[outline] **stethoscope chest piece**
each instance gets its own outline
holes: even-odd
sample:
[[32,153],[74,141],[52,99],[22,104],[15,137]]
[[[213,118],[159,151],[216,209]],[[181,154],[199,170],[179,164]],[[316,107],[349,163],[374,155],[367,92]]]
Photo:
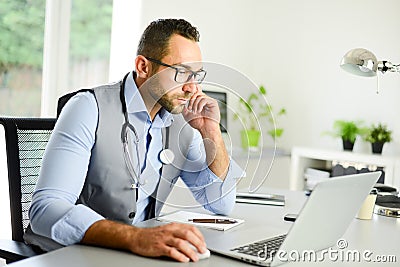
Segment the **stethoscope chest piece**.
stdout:
[[170,149],[164,149],[160,152],[159,157],[160,160],[163,164],[167,165],[172,163],[175,157],[175,156],[172,150]]

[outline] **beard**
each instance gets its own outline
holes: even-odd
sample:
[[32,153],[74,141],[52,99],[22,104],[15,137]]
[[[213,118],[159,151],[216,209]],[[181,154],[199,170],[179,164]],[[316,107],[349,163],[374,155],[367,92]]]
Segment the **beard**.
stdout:
[[161,105],[164,109],[173,114],[181,114],[185,106],[185,104],[174,104],[174,101],[178,99],[187,99],[189,100],[191,94],[190,93],[178,94],[174,94],[170,95],[166,93],[159,98],[157,102]]
[[160,105],[167,111],[173,114],[181,114],[185,106],[185,103],[180,103],[182,102],[178,100],[179,104],[176,103],[178,99],[185,99],[189,100],[193,93],[187,92],[182,92],[182,84],[177,84],[174,82],[173,84],[165,85],[161,84],[160,80],[159,80],[157,75],[155,75],[147,81],[146,80],[146,85],[147,89],[155,102],[154,104],[158,103]]
[[179,84],[175,82],[173,78],[171,80],[171,75],[164,71],[156,73],[153,75],[142,85],[144,90],[146,90],[151,97],[152,105],[159,105],[163,108],[170,113],[174,114],[178,114],[182,113],[187,103],[181,101],[184,99],[189,100],[193,93],[187,91],[183,91],[182,86],[183,88],[184,84]]

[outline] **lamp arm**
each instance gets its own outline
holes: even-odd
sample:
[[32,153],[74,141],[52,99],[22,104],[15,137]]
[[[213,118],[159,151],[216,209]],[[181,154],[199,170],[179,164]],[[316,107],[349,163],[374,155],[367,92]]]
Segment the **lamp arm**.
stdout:
[[379,72],[380,70],[383,74],[384,73],[388,71],[393,72],[399,72],[400,74],[400,64],[392,64],[391,62],[387,61],[379,61],[377,67]]
[[398,72],[400,73],[400,64],[396,64],[398,65],[393,65],[395,70],[393,71]]

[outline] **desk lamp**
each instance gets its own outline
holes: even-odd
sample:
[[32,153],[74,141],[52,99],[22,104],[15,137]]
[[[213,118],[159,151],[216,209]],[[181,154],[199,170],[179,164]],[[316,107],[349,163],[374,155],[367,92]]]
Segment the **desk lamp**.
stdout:
[[[349,51],[345,54],[342,60],[340,65],[342,68],[350,73],[360,76],[369,77],[377,76],[377,71],[379,71],[383,74],[388,71],[393,72],[400,72],[400,64],[395,65],[388,61],[378,61],[375,55],[371,52],[363,48],[357,48]],[[378,199],[375,204],[374,213],[381,215],[392,217],[400,218],[400,197],[396,195],[398,194],[397,189],[393,194],[385,195],[380,195]]]
[[375,55],[371,52],[363,48],[356,48],[347,52],[344,56],[341,62],[340,66],[345,70],[353,74],[360,76],[368,77],[372,77],[377,75],[377,71],[384,73],[388,71],[393,72],[400,72],[400,64],[395,65],[388,61],[378,61]]

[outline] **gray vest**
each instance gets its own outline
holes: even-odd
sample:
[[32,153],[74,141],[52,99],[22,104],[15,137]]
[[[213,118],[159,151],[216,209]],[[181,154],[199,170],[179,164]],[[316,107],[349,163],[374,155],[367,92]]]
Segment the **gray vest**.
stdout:
[[[131,188],[132,180],[124,159],[123,145],[121,139],[121,130],[122,126],[125,121],[121,106],[120,93],[121,82],[113,84],[106,85],[90,89],[94,94],[98,108],[98,123],[96,131],[96,140],[92,151],[87,175],[83,189],[77,203],[83,204],[89,207],[108,219],[127,223],[131,223],[136,212],[136,190]],[[173,163],[168,165],[163,165],[160,179],[153,196],[156,200],[150,211],[153,215],[158,216],[161,209],[180,173],[186,160],[186,156],[193,137],[193,129],[186,123],[181,114],[174,115],[174,120],[172,124],[169,128],[169,133],[168,148],[174,152],[175,157]],[[166,139],[166,130],[164,127],[163,132],[163,143],[165,149]],[[129,152],[132,156],[136,156],[136,153]],[[133,140],[130,140],[129,144],[133,144]]]
[[[75,94],[82,91],[89,91],[93,93],[97,103],[99,115],[98,124],[96,131],[96,140],[92,152],[84,186],[77,203],[81,203],[93,209],[106,218],[131,224],[136,210],[136,190],[131,189],[132,180],[123,157],[123,147],[121,139],[121,130],[124,120],[120,98],[120,90],[122,82],[89,89],[85,89],[65,95],[59,99],[57,113],[59,114],[64,104]],[[174,120],[169,129],[169,139],[166,143],[166,129],[163,129],[163,145],[168,144],[168,148],[174,152],[175,157],[173,163],[162,167],[161,177],[155,191],[152,196],[155,200],[148,210],[154,216],[158,216],[161,209],[179,176],[185,162],[189,146],[193,138],[193,130],[185,121],[181,115],[174,115]],[[35,234],[29,225],[24,235],[24,239],[26,243],[40,247],[43,251],[50,251],[63,246],[46,237]],[[130,139],[130,144],[134,143]]]

